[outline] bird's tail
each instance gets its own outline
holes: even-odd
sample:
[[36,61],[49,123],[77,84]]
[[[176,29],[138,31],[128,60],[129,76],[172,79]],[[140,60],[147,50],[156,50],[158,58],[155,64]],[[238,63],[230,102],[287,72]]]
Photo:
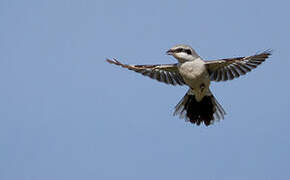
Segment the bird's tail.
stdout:
[[202,100],[198,102],[196,99],[194,94],[189,90],[186,94],[175,107],[175,110],[174,115],[178,115],[182,118],[184,118],[188,121],[199,126],[202,122],[207,126],[211,124],[216,120],[219,120],[224,118],[224,116],[226,113],[222,107],[215,98],[210,91],[208,95],[204,96]]

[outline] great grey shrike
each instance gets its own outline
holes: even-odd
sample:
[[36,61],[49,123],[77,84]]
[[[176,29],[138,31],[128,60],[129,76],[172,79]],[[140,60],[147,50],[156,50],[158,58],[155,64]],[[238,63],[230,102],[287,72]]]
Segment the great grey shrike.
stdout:
[[189,89],[186,94],[175,107],[174,115],[178,115],[181,117],[194,124],[199,125],[203,123],[207,126],[211,124],[216,120],[223,119],[226,113],[222,107],[214,97],[209,88],[211,81],[224,81],[231,80],[245,74],[255,68],[267,59],[271,55],[271,51],[267,50],[261,53],[256,54],[252,56],[231,58],[208,61],[203,59],[196,53],[194,49],[187,45],[176,45],[167,51],[167,54],[175,57],[179,63],[171,64],[141,65],[133,65],[123,64],[115,59],[107,59],[107,62],[129,69],[164,83],[174,85],[187,85]]

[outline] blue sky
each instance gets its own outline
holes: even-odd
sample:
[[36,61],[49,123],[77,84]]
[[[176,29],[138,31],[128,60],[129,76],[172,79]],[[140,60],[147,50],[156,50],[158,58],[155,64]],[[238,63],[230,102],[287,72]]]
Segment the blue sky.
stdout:
[[[214,1],[203,0],[193,1],[140,1],[84,0],[80,1],[54,0],[47,1],[39,0],[1,0],[0,5],[0,84],[0,180],[24,180],[103,179],[107,180],[114,179],[203,179],[208,180],[221,179],[225,180],[238,179],[289,179],[290,125],[290,86],[288,77],[289,63],[290,21],[289,2],[280,0],[272,1],[232,1],[228,0]],[[181,43],[191,45],[205,59],[211,59],[250,55],[270,48],[274,49],[272,58],[247,75],[233,81],[221,83],[212,83],[212,90],[227,112],[226,119],[209,127],[191,125],[172,115],[174,107],[186,92],[187,87],[175,87],[163,84],[137,74],[106,63],[105,58],[117,58],[121,61],[132,64],[171,63],[176,62],[173,58],[165,55],[165,51],[174,45]]]

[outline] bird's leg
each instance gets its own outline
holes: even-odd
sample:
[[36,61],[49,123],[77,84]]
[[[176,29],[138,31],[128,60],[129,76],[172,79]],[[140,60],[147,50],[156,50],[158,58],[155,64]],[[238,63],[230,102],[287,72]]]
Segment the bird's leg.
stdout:
[[200,88],[201,94],[203,92],[205,88],[205,84],[203,82],[200,86]]

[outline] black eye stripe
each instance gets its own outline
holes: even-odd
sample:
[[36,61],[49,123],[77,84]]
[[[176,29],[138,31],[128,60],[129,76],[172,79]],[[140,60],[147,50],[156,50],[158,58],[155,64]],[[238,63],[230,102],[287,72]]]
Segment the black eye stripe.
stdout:
[[185,49],[184,52],[190,55],[192,54],[190,49]]
[[179,48],[173,51],[176,53],[183,52],[190,55],[192,54],[190,49],[187,49]]

